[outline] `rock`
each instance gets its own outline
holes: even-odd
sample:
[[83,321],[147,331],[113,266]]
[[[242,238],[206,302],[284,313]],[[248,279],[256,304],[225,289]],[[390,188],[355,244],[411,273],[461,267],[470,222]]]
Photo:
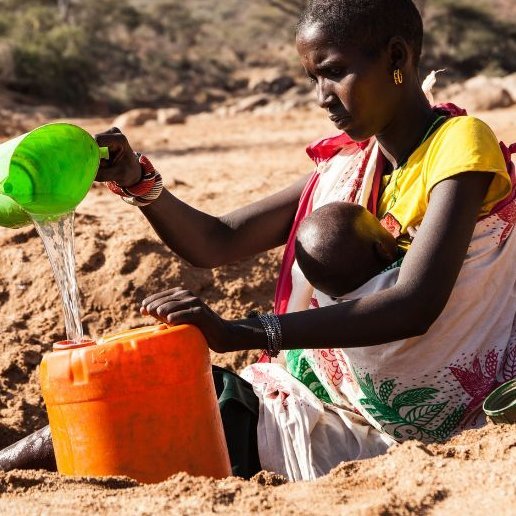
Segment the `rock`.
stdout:
[[57,119],[65,117],[65,113],[57,107],[52,105],[41,105],[37,107],[37,112],[42,116],[47,119]]
[[157,111],[157,122],[162,125],[180,124],[185,123],[186,119],[186,115],[178,108],[162,108]]
[[294,87],[290,89],[282,95],[282,98],[294,98],[310,96],[314,101],[316,97],[315,92],[315,87],[309,84],[299,84]]
[[504,108],[513,104],[513,100],[509,94],[505,89],[498,86],[491,86],[488,88],[480,88],[482,87],[466,89],[450,99],[451,102],[470,111],[484,111],[499,108]]
[[207,105],[213,103],[217,103],[225,101],[229,97],[228,92],[218,88],[205,87],[195,94],[190,99],[194,101],[196,105]]
[[292,76],[286,73],[281,68],[275,67],[270,68],[253,68],[240,72],[242,76],[246,77],[248,80],[248,89],[255,93],[266,93],[276,95],[280,95],[294,87],[296,83]]
[[189,95],[188,90],[184,84],[177,84],[171,88],[168,95],[169,95],[170,99],[177,101],[184,101],[190,98],[190,93]]
[[252,112],[257,115],[275,115],[279,113],[285,113],[284,103],[282,102],[275,101],[263,106],[259,106]]
[[295,111],[313,103],[313,99],[310,94],[309,98],[300,96],[287,99],[281,98],[270,103],[264,106],[257,107],[254,111],[255,114],[260,115],[274,115],[280,113],[287,113],[291,111]]
[[253,91],[257,93],[267,93],[276,95],[280,95],[284,93],[294,87],[296,83],[292,77],[287,75],[281,75],[270,80],[264,80],[256,84]]
[[40,351],[34,350],[26,350],[23,354],[23,361],[26,366],[36,366],[40,364],[42,357],[42,355]]
[[493,84],[494,80],[493,78],[490,78],[484,75],[479,75],[470,78],[463,82],[462,87],[466,89],[476,89],[485,87],[489,87]]
[[510,95],[514,103],[516,103],[516,72],[503,77],[496,78],[496,83],[505,89]]
[[[213,111],[214,115],[219,118],[225,118],[231,116],[235,114],[234,106],[222,105],[218,107]],[[199,116],[201,115],[196,115]]]
[[240,69],[235,74],[235,78],[242,79],[246,79],[247,83],[246,87],[250,90],[254,90],[259,83],[266,82],[270,82],[282,75],[284,75],[284,71],[277,67],[268,67],[252,66],[246,69]]
[[434,89],[432,89],[432,93],[438,102],[449,102],[451,98],[461,93],[464,89],[463,83],[453,83],[443,88],[437,89],[434,85]]
[[0,137],[10,137],[19,135],[33,129],[35,120],[36,120],[38,124],[43,123],[46,121],[43,117],[35,115],[31,117],[24,114],[6,109],[0,109]]
[[208,103],[209,102],[220,102],[224,101],[229,97],[228,92],[220,88],[208,87],[207,87],[203,90],[206,94]]
[[146,122],[150,120],[157,119],[157,114],[156,110],[148,108],[136,108],[128,111],[120,115],[113,121],[113,125],[120,128],[125,127],[138,126],[142,126]]
[[149,119],[151,120],[147,120],[143,125],[145,127],[156,127],[162,124],[159,124],[157,119]]
[[234,113],[249,112],[253,111],[256,107],[267,105],[270,101],[269,96],[262,94],[257,94],[242,99],[237,102],[232,107],[231,111]]
[[438,93],[438,97],[440,101],[451,102],[470,111],[482,111],[511,106],[515,101],[511,95],[503,85],[500,78],[492,78],[480,75],[472,78],[460,85],[454,84]]
[[225,89],[230,92],[233,92],[241,90],[249,87],[249,79],[243,77],[241,78],[227,78],[225,85]]

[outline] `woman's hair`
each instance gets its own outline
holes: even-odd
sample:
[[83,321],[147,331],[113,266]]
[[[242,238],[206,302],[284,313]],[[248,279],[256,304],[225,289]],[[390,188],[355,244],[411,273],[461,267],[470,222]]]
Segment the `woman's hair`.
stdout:
[[342,47],[348,44],[355,44],[364,51],[366,55],[373,57],[378,55],[392,37],[400,36],[412,47],[414,54],[414,61],[417,66],[422,51],[423,25],[420,13],[412,0],[309,0],[297,26],[298,32],[308,25],[315,24],[322,26],[323,30],[333,41],[337,47]]

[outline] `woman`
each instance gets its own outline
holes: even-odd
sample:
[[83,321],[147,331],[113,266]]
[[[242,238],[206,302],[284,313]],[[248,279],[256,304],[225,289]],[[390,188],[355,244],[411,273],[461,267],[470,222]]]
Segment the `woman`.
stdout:
[[[216,267],[287,243],[276,299],[276,313],[235,321],[223,320],[191,292],[175,288],[152,295],[143,301],[142,311],[170,324],[190,323],[200,327],[215,352],[263,348],[270,357],[285,349],[289,374],[278,364],[256,364],[244,371],[259,399],[258,447],[262,467],[299,479],[315,478],[343,460],[369,457],[384,452],[393,442],[414,437],[427,441],[441,440],[475,423],[482,398],[509,374],[505,360],[516,352],[514,323],[516,238],[511,232],[514,222],[514,189],[504,157],[491,130],[477,119],[465,116],[453,106],[432,108],[423,92],[417,72],[422,40],[422,19],[411,0],[311,0],[298,24],[297,49],[308,76],[315,84],[318,102],[342,134],[310,146],[308,150],[318,167],[314,173],[275,195],[217,218],[190,207],[160,186],[160,179],[146,158],[135,156],[125,136],[115,129],[97,136],[98,145],[110,147],[111,160],[100,168],[97,180],[113,182],[110,188],[140,208],[162,240],[176,253],[197,267]],[[387,271],[349,295],[349,301],[317,308],[314,292],[293,259],[295,230],[305,214],[333,200],[359,203],[369,208],[397,239],[400,249],[407,252],[401,266]],[[419,228],[412,240],[411,227]]]
[[[322,400],[333,402],[333,409],[323,409],[277,366],[252,366],[245,373],[260,398],[262,407],[258,435],[261,465],[297,478],[313,478],[341,460],[369,456],[384,450],[392,441],[415,437],[427,441],[443,440],[464,427],[474,425],[482,399],[500,382],[512,375],[505,365],[507,355],[514,352],[514,274],[515,238],[509,235],[514,224],[511,180],[497,141],[486,125],[451,106],[433,110],[422,90],[417,72],[422,40],[422,18],[409,0],[384,1],[312,0],[298,25],[297,48],[308,77],[315,83],[319,104],[343,134],[308,148],[318,166],[317,173],[278,194],[217,219],[198,212],[166,192],[142,210],[165,243],[196,266],[214,267],[284,244],[304,214],[332,200],[356,201],[369,207],[397,239],[400,249],[407,252],[403,264],[354,292],[348,302],[308,311],[314,292],[292,259],[292,245],[288,243],[276,300],[277,317],[271,315],[237,321],[224,321],[191,292],[175,289],[158,293],[144,300],[142,311],[170,324],[189,323],[199,326],[207,337],[210,347],[217,352],[266,348],[272,356],[280,345],[287,353],[287,368],[301,380],[313,374],[307,382]],[[108,165],[99,175],[100,180],[116,178],[127,186],[139,179],[139,168],[123,135],[99,135],[98,143],[118,152],[120,162],[114,167]],[[280,413],[285,400],[275,405],[269,395],[276,391],[312,404],[314,415],[305,422],[309,430],[285,436],[280,430],[293,411]],[[314,429],[334,425],[334,434],[314,437]],[[344,407],[354,408],[369,425],[349,412]],[[300,445],[291,454],[285,440]],[[337,410],[339,420],[322,414]],[[420,226],[415,238],[410,237],[410,228]],[[264,434],[276,437],[265,443]]]

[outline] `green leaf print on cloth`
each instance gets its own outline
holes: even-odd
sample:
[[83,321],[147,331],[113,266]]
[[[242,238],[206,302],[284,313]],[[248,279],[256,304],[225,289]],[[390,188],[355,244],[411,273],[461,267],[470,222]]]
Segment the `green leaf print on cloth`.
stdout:
[[289,350],[285,353],[287,366],[287,370],[297,379],[310,389],[310,391],[314,393],[317,398],[327,403],[332,403],[330,397],[314,372],[304,354],[304,350],[299,350]]
[[432,387],[424,387],[405,390],[398,394],[390,401],[396,385],[395,380],[391,379],[381,382],[377,393],[369,372],[362,378],[354,370],[357,381],[364,396],[359,399],[360,404],[373,418],[379,422],[384,430],[398,439],[418,439],[424,441],[442,441],[447,439],[458,425],[466,409],[465,405],[459,406],[446,416],[442,413],[449,401],[430,403],[438,396],[439,390]]

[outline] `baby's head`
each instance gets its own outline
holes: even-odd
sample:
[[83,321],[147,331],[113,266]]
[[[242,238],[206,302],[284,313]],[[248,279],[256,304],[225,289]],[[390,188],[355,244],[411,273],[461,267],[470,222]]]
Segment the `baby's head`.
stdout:
[[382,227],[377,218],[361,206],[352,203],[334,202],[321,207],[313,212],[302,221],[297,232],[295,246],[296,259],[307,280],[316,288],[327,295],[337,297],[354,290],[379,273],[397,258],[397,246],[394,237]]

